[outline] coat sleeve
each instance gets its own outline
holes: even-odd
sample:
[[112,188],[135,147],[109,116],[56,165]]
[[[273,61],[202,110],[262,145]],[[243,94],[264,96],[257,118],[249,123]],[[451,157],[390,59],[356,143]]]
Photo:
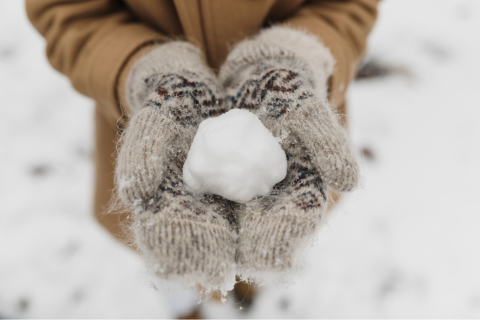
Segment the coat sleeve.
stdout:
[[56,0],[26,0],[26,6],[28,18],[41,35],[45,37],[47,45],[46,51],[49,62],[57,70],[68,77],[76,90],[96,101],[101,113],[108,119],[116,122],[122,115],[117,90],[120,74],[130,58],[146,47],[164,39],[163,35],[135,19],[120,0],[78,0],[74,1]]
[[[344,104],[344,93],[349,83],[355,75],[360,60],[366,48],[367,37],[373,27],[377,17],[377,5],[380,0],[316,0],[312,1],[308,1],[292,16],[285,20],[285,23],[291,27],[308,31],[318,36],[330,50],[336,61],[334,72],[330,80],[329,92],[331,100],[341,109]],[[339,110],[340,113],[344,113],[344,110]]]

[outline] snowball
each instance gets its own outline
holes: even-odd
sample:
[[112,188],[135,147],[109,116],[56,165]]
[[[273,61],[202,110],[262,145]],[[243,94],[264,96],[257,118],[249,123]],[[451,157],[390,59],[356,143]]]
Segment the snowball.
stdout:
[[287,162],[285,153],[278,142],[272,134],[262,123],[256,115],[246,110],[234,109],[218,117],[206,119],[200,125],[192,144],[183,168],[184,182],[189,189],[196,193],[210,193],[220,195],[227,199],[241,203],[245,203],[257,196],[267,194],[272,190],[274,185],[285,178],[287,169]]

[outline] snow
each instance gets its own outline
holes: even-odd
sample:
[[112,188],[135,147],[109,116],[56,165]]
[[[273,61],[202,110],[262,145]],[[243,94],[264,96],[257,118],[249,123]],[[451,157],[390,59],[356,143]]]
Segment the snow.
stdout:
[[195,193],[210,193],[220,195],[227,199],[241,203],[245,203],[260,195],[265,195],[272,191],[274,185],[285,178],[287,170],[287,162],[285,153],[278,142],[256,115],[247,110],[235,109],[217,117],[206,119],[201,123],[191,146],[183,168],[183,175],[186,186]]
[[163,300],[168,305],[168,309],[170,312],[170,316],[175,315],[181,315],[188,314],[194,311],[197,306],[201,301],[196,293],[192,290],[187,289],[187,288],[178,282],[173,281],[169,281],[153,276],[150,279],[154,287],[158,290],[159,298]]
[[[311,247],[309,265],[289,288],[261,287],[255,304],[242,310],[229,296],[225,303],[210,301],[202,303],[203,317],[218,318],[384,318],[389,317],[454,318],[480,317],[480,184],[480,98],[478,94],[480,67],[480,2],[473,0],[384,0],[380,5],[380,19],[371,37],[367,60],[379,62],[393,71],[387,76],[356,81],[348,91],[350,132],[358,151],[363,150],[363,185],[336,206],[329,223],[318,234],[316,243]],[[175,316],[170,301],[153,288],[140,259],[135,253],[119,244],[96,223],[91,214],[92,189],[93,103],[74,92],[67,80],[49,67],[44,55],[45,43],[27,22],[21,1],[0,0],[0,317],[45,318],[163,318]]]

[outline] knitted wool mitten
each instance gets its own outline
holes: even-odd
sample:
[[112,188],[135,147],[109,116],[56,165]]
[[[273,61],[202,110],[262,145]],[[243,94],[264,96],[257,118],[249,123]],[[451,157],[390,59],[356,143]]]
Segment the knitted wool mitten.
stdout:
[[254,39],[241,42],[230,54],[220,72],[221,81],[227,89],[227,100],[230,108],[245,108],[256,114],[273,135],[282,139],[281,145],[287,155],[288,169],[286,178],[276,186],[271,194],[246,204],[237,214],[240,233],[237,262],[242,276],[253,276],[264,271],[284,271],[293,267],[296,262],[296,255],[308,244],[324,217],[327,198],[327,185],[338,191],[348,191],[356,186],[358,178],[358,167],[349,145],[347,135],[327,103],[327,81],[333,70],[334,60],[329,51],[313,36],[284,27],[273,27],[261,33]]
[[134,65],[127,81],[126,99],[134,113],[123,135],[116,170],[116,182],[120,200],[135,211],[133,228],[136,246],[140,249],[149,268],[159,277],[170,280],[179,280],[188,285],[199,284],[205,288],[214,288],[222,283],[232,271],[235,255],[236,230],[230,203],[217,196],[209,195],[195,196],[185,191],[182,179],[182,168],[199,124],[205,118],[225,112],[223,99],[224,93],[215,76],[207,66],[200,51],[192,45],[184,42],[171,42],[162,45],[151,51]]

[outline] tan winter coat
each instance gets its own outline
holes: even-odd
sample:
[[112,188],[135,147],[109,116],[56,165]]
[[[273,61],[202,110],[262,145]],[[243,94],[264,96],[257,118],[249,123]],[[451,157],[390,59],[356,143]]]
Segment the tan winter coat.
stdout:
[[366,39],[376,19],[378,0],[158,0],[26,0],[27,14],[33,25],[46,38],[48,59],[54,68],[68,77],[77,91],[95,100],[97,105],[95,118],[96,128],[96,185],[94,205],[95,214],[100,223],[119,239],[124,240],[120,225],[127,215],[103,215],[112,196],[115,155],[115,142],[122,127],[128,119],[128,108],[123,101],[123,84],[131,66],[143,53],[159,42],[174,38],[185,38],[202,48],[211,67],[218,69],[227,56],[230,47],[237,42],[272,24],[287,24],[292,27],[306,30],[318,36],[331,51],[336,60],[335,71],[329,82],[329,94],[332,105],[336,106],[339,113],[345,114],[345,91],[355,72],[366,46]]

